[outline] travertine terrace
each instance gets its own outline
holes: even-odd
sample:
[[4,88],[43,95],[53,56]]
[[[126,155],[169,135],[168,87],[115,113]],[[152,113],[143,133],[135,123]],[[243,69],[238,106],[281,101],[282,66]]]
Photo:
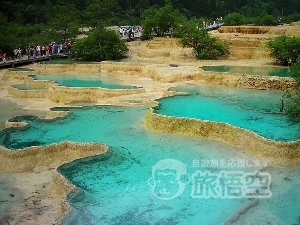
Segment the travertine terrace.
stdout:
[[[44,74],[63,73],[107,73],[118,77],[124,84],[142,87],[135,92],[102,93],[98,90],[83,90],[81,94],[71,89],[56,86],[51,83],[33,81],[26,77],[30,73],[20,73],[4,70],[0,71],[0,104],[9,106],[2,109],[2,121],[8,120],[12,115],[8,110],[14,109],[19,115],[31,112],[38,112],[49,118],[65,115],[62,113],[49,111],[51,107],[66,106],[73,102],[82,101],[96,104],[117,105],[132,105],[150,103],[161,97],[174,94],[169,92],[167,88],[186,83],[223,85],[248,88],[284,90],[294,88],[294,79],[233,74],[228,75],[206,72],[199,67],[206,65],[273,66],[273,61],[269,56],[269,51],[265,45],[268,40],[282,34],[300,36],[300,24],[294,24],[272,27],[255,27],[251,26],[235,27],[222,27],[218,30],[211,31],[211,35],[229,44],[231,53],[228,57],[217,60],[201,61],[195,60],[191,49],[181,47],[178,39],[170,37],[158,38],[148,41],[134,41],[128,43],[130,50],[127,61],[119,62],[101,62],[94,64],[56,65],[36,64],[29,66],[36,73]],[[6,214],[0,218],[0,224],[18,224],[57,224],[69,209],[65,195],[75,188],[57,173],[56,169],[59,165],[79,158],[101,154],[108,151],[108,147],[102,144],[97,145],[86,143],[81,144],[77,143],[64,142],[44,147],[33,147],[16,152],[0,147],[0,156],[1,182],[6,182],[11,190],[18,190],[21,194],[11,199],[9,204],[4,202],[7,206]],[[48,90],[39,93],[15,90],[11,85],[25,83],[42,86]],[[151,120],[177,123],[169,118],[157,118],[157,115],[150,114],[146,122],[151,129],[169,132],[169,127],[161,128]],[[289,158],[284,159],[269,152],[261,153],[248,151],[259,158],[269,157],[273,163],[288,164]],[[286,146],[282,146],[292,159],[292,164],[299,164],[299,142],[290,145],[290,150]],[[8,122],[1,127],[23,126],[27,124],[17,124]],[[264,140],[260,141],[266,150],[272,143]],[[214,133],[206,136],[224,141]],[[251,133],[248,141],[256,141],[257,137]],[[203,126],[215,126],[215,124],[203,125],[196,123],[195,128]],[[281,147],[279,143],[274,146],[278,152]],[[228,143],[235,145],[231,139],[227,136]],[[197,132],[187,132],[191,135],[198,135]],[[231,134],[241,132],[231,129]],[[179,129],[176,133],[183,133],[184,129]],[[39,154],[42,148],[44,154]],[[221,129],[230,129],[226,126]],[[78,149],[85,149],[79,152]],[[205,133],[200,135],[205,137]]]

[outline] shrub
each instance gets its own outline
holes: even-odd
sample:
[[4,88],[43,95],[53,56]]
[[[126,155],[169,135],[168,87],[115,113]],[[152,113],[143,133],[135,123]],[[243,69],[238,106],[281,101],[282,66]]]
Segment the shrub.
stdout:
[[71,52],[71,57],[76,59],[80,59],[86,61],[92,61],[113,60],[123,58],[125,53],[129,50],[125,42],[126,41],[121,40],[119,36],[115,31],[103,29],[97,29],[91,32],[89,36],[81,39],[77,40],[73,46]]
[[261,17],[258,22],[258,25],[269,26],[273,26],[277,25],[277,20],[274,16],[270,15],[266,15],[262,17]]
[[300,14],[299,13],[295,13],[284,17],[284,22],[286,23],[290,23],[298,21],[300,21]]
[[283,96],[282,98],[284,102],[283,106],[284,108],[284,104],[286,105],[285,108],[285,112],[291,116],[294,119],[298,121],[300,121],[300,58],[299,56],[297,60],[290,68],[290,72],[293,78],[295,78],[296,82],[296,86],[295,90],[291,91],[287,91]]
[[153,35],[158,36],[172,35],[173,31],[176,30],[179,25],[184,21],[186,21],[186,18],[179,11],[179,10],[173,8],[172,4],[168,3],[162,7],[158,9],[152,8],[150,8],[144,11],[142,16],[143,18],[142,24],[143,28],[142,38],[143,40],[148,39]]
[[212,59],[216,59],[222,56],[225,56],[229,54],[229,47],[225,44],[219,43],[217,38],[213,37],[211,37],[207,30],[201,28],[201,29],[197,28],[196,26],[192,24],[188,24],[185,28],[185,33],[182,37],[180,41],[183,47],[189,47],[193,48],[193,51],[197,59],[205,59],[207,60]]
[[269,47],[271,51],[270,56],[274,58],[275,58],[276,62],[280,64],[285,66],[289,66],[295,63],[297,59],[300,54],[300,38],[298,37],[291,37],[284,35],[278,37],[267,42],[267,46]]
[[240,25],[244,24],[246,20],[245,16],[244,16],[239,13],[233,12],[235,13],[228,14],[224,19],[224,23],[229,26],[233,26]]

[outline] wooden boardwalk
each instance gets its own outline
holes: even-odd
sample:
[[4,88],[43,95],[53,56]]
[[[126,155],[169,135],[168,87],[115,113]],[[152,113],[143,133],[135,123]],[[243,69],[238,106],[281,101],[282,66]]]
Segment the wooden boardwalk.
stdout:
[[[51,60],[52,56],[50,55],[48,56],[39,56],[35,58],[29,58],[26,56],[21,57],[23,58],[18,59],[8,60],[5,62],[0,62],[0,69],[7,68],[13,68],[30,64],[43,61],[47,61]],[[68,55],[55,55],[55,57],[59,56],[61,58],[68,58]]]

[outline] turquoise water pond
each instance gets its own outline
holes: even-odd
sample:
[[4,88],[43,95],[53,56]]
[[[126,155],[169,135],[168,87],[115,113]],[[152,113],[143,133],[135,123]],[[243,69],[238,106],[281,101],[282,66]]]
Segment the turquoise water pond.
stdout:
[[[12,149],[16,149],[34,145],[45,145],[66,140],[82,142],[104,142],[110,146],[110,151],[104,155],[75,161],[62,166],[57,170],[80,189],[70,194],[68,200],[72,206],[70,214],[63,220],[62,224],[172,224],[223,224],[232,217],[235,212],[248,205],[251,200],[247,198],[226,198],[196,195],[193,183],[185,179],[185,185],[178,194],[178,187],[169,182],[169,178],[165,180],[156,177],[157,184],[153,186],[153,169],[155,165],[165,159],[169,160],[178,161],[186,165],[185,173],[191,177],[198,171],[208,172],[212,174],[219,174],[223,171],[231,171],[239,174],[244,173],[254,174],[255,171],[260,170],[264,162],[259,162],[240,149],[215,141],[206,139],[146,131],[143,126],[143,119],[148,110],[148,107],[131,107],[95,106],[94,107],[72,108],[68,117],[51,120],[40,120],[35,117],[16,117],[14,121],[26,121],[31,125],[24,129],[7,129],[1,132],[0,139],[1,144]],[[298,187],[300,183],[300,169],[296,167],[284,168],[269,166],[263,172],[271,175],[270,198],[260,198],[258,204],[249,210],[251,217],[246,220],[255,224],[263,224],[267,221],[283,221],[288,224],[296,223],[300,214],[299,192]],[[171,195],[169,199],[154,188],[160,188],[160,184],[169,187]],[[217,187],[225,189],[225,180],[221,180]],[[260,216],[261,212],[265,216]]]
[[223,66],[205,66],[201,67],[202,69],[206,71],[219,72],[238,73],[244,74],[257,75],[273,76],[286,77],[291,77],[291,73],[290,75],[289,70],[287,67],[257,67],[237,66],[227,66],[221,65]]
[[[178,224],[182,225],[199,224],[223,224],[230,220],[237,211],[243,212],[233,224],[296,224],[300,222],[300,194],[299,190],[300,180],[300,167],[283,167],[271,165],[257,160],[242,150],[217,141],[181,135],[175,135],[149,131],[144,128],[143,120],[148,110],[148,106],[128,107],[106,106],[91,106],[78,108],[56,108],[52,110],[70,110],[69,116],[52,120],[43,120],[33,116],[26,116],[16,117],[10,121],[23,121],[29,124],[26,128],[11,128],[0,131],[0,144],[15,151],[29,146],[46,145],[66,140],[81,142],[104,142],[110,147],[110,151],[104,155],[77,160],[59,167],[58,171],[79,188],[68,196],[68,200],[72,207],[71,212],[63,219],[62,224],[130,224],[134,225],[147,224]],[[281,92],[266,92],[218,87],[214,89],[210,86],[185,86],[172,89],[194,93],[189,96],[177,96],[186,98],[186,103],[193,100],[188,99],[192,96],[205,97],[211,100],[220,100],[222,104],[214,111],[223,112],[227,105],[234,105],[252,112],[258,112],[262,114],[277,111],[276,98],[280,98]],[[255,205],[247,210],[242,210],[254,199],[258,199]],[[248,192],[263,187],[251,198],[247,198],[252,192]],[[187,105],[182,105],[183,111],[196,110]],[[160,101],[178,98],[172,97]],[[259,176],[254,174],[260,170]]]
[[279,91],[244,89],[226,87],[222,86],[200,85],[191,85],[170,89],[175,91],[192,93],[187,96],[175,96],[158,100],[159,105],[155,110],[157,113],[171,116],[193,118],[228,123],[254,132],[266,138],[279,141],[294,141],[299,139],[300,135],[300,122],[294,121],[286,115],[279,113],[283,92]]
[[109,77],[108,75],[102,74],[56,74],[52,75],[30,75],[33,79],[38,80],[48,80],[55,81],[57,84],[68,87],[96,87],[112,89],[134,89],[138,88],[134,86],[122,85],[121,82]]

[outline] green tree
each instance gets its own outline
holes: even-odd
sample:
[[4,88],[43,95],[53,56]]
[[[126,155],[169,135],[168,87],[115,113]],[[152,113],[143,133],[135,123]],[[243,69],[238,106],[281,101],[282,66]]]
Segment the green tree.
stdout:
[[55,17],[52,20],[50,25],[53,28],[52,31],[53,38],[56,40],[62,40],[64,43],[67,39],[71,39],[76,37],[78,33],[79,23],[80,25],[80,19],[79,14],[77,10],[73,4],[59,6],[55,9],[56,11]]
[[[109,16],[103,16],[104,23],[115,23],[121,21],[131,23],[126,25],[136,25],[134,23],[140,23],[141,13],[151,7],[155,6],[159,9],[165,5],[166,0],[90,0],[86,1],[78,0],[16,0],[12,1],[8,0],[2,0],[0,10],[6,17],[9,21],[24,25],[27,24],[38,24],[42,23],[46,24],[50,22],[52,17],[55,17],[57,10],[55,6],[69,5],[72,2],[79,13],[78,15],[83,19],[84,24],[88,24],[99,17],[86,17],[86,13],[93,11],[96,13],[105,11]],[[173,7],[178,10],[190,19],[194,17],[198,18],[202,17],[209,18],[210,20],[225,16],[234,13],[238,13],[249,18],[262,17],[266,15],[271,15],[276,17],[281,16],[284,22],[292,22],[298,20],[294,16],[290,17],[289,15],[300,14],[300,7],[299,0],[225,0],[167,0],[167,2],[172,2]],[[110,10],[107,10],[107,4],[112,4],[116,6]]]
[[257,25],[269,26],[273,26],[277,25],[277,20],[274,16],[270,15],[266,15],[260,18],[258,23]]
[[270,56],[274,58],[276,61],[278,63],[285,66],[289,66],[293,64],[297,61],[297,59],[300,54],[300,38],[298,37],[282,35],[278,37],[267,42],[267,46],[269,47],[271,51]]
[[164,36],[165,34],[169,34],[173,32],[183,21],[186,21],[186,18],[178,11],[180,10],[175,10],[171,4],[167,3],[165,6],[158,9],[151,8],[147,10],[144,11],[142,17],[143,34],[144,38],[150,37],[151,33],[157,36]]
[[0,27],[0,31],[1,29],[0,36],[0,54],[4,53],[4,52],[8,54],[9,55],[13,55],[13,50],[18,44],[18,39],[15,34],[15,27],[18,26],[12,23],[8,22],[7,18],[1,13],[0,14],[0,22],[1,20]]
[[34,45],[48,43],[52,40],[52,36],[48,33],[48,28],[41,24],[29,25],[23,25],[23,26],[16,24],[14,24],[12,28],[14,31],[14,35],[16,39],[16,41],[14,47],[19,46]]
[[77,40],[72,48],[71,55],[72,58],[79,59],[86,61],[92,61],[113,60],[123,58],[125,53],[129,50],[125,42],[121,40],[119,36],[116,32],[112,30],[108,30],[104,28],[99,28],[101,29],[96,29],[91,32],[89,36],[81,39]]
[[111,25],[111,21],[119,15],[117,13],[121,11],[121,10],[116,0],[93,0],[87,7],[85,11],[85,17],[88,22],[87,24],[93,27],[94,28],[98,27],[98,28]]
[[300,21],[300,13],[295,13],[284,17],[283,20],[283,22],[288,23],[290,23],[296,21]]
[[283,99],[285,99],[287,103],[286,112],[288,114],[298,121],[300,121],[300,56],[299,56],[296,62],[290,67],[291,75],[295,78],[296,82],[296,85],[295,90],[287,92],[284,96]]
[[214,37],[211,37],[207,30],[203,29],[197,28],[197,25],[193,23],[188,23],[185,27],[185,32],[180,41],[183,47],[189,47],[193,48],[193,51],[197,59],[203,59],[207,60],[212,59],[217,59],[222,56],[225,56],[229,54],[229,46],[224,43],[219,43],[218,39]]
[[267,45],[271,50],[271,57],[275,58],[276,62],[282,65],[290,66],[290,72],[293,78],[295,79],[296,83],[294,90],[290,90],[285,92],[282,97],[282,105],[280,111],[284,112],[288,114],[293,118],[300,121],[300,55],[300,37],[292,37],[283,35],[269,41]]
[[173,36],[176,37],[182,38],[188,31],[194,28],[201,29],[199,28],[203,28],[203,21],[206,19],[202,18],[200,19],[194,18],[193,18],[189,20],[180,25],[173,33]]
[[235,13],[228,14],[224,19],[224,23],[229,26],[232,26],[241,25],[245,23],[246,18],[242,15],[240,13],[234,12]]

